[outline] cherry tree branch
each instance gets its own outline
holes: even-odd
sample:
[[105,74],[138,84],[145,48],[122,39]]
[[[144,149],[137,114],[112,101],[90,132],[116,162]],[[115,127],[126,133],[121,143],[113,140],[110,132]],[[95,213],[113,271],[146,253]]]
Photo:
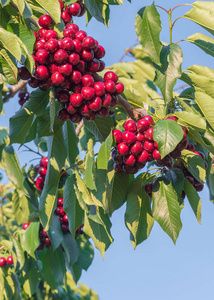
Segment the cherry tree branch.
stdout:
[[128,53],[130,53],[133,48],[138,44],[138,39],[132,46],[125,50],[125,52],[119,60],[118,62],[121,63],[122,61]]
[[10,98],[14,97],[14,96],[19,90],[24,89],[25,89],[27,84],[27,80],[23,80],[19,81],[16,85],[14,85],[9,88],[9,92],[8,95],[5,96],[3,100],[3,104],[4,103],[8,102]]
[[83,126],[84,124],[82,119],[81,121],[76,128],[75,132],[76,130],[76,135],[79,136],[81,129]]

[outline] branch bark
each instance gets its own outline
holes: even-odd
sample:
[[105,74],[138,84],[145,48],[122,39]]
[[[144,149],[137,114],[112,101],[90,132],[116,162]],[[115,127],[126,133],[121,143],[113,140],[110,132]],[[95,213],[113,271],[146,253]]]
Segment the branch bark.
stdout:
[[24,89],[25,89],[25,88],[27,84],[27,80],[22,80],[20,81],[15,85],[9,88],[9,94],[3,99],[3,103],[5,103],[9,101],[9,99],[13,97],[19,90]]
[[79,136],[81,129],[83,126],[84,124],[82,119],[81,121],[76,128],[76,135]]

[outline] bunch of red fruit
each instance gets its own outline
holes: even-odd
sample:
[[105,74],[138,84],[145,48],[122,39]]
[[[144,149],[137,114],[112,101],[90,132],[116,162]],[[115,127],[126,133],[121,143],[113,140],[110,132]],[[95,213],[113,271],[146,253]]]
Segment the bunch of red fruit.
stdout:
[[[51,242],[50,239],[47,234],[47,233],[44,229],[40,223],[39,234],[40,244],[36,250],[40,251],[44,249],[45,246],[48,250],[51,246]],[[29,227],[30,223],[25,223],[22,225],[22,229],[25,230]]]
[[8,266],[12,266],[13,264],[13,257],[12,256],[8,256],[7,258],[3,257],[0,257],[0,267],[2,268]]
[[39,33],[35,33],[36,41],[34,47],[34,57],[36,67],[34,76],[33,78],[25,67],[19,68],[19,75],[21,79],[29,79],[28,83],[31,87],[45,90],[53,86],[57,88],[57,99],[65,107],[60,110],[58,116],[61,121],[69,119],[75,123],[81,122],[82,117],[88,120],[93,120],[97,114],[102,117],[106,117],[110,112],[109,108],[117,105],[117,95],[122,93],[124,89],[123,84],[118,82],[118,76],[113,72],[106,72],[104,79],[105,83],[100,81],[95,83],[92,74],[104,70],[106,64],[101,60],[105,54],[105,49],[92,37],[87,35],[85,31],[80,30],[76,24],[68,24],[71,20],[71,16],[79,15],[79,10],[82,4],[77,2],[67,6],[65,11],[63,2],[59,1],[63,12],[61,16],[64,21],[66,26],[63,32],[63,38],[59,39],[56,31],[49,28],[54,24],[49,15],[42,15],[39,19],[39,25],[43,28],[39,29]]
[[61,230],[64,232],[68,232],[69,230],[68,218],[66,213],[65,212],[63,208],[63,198],[58,198],[57,201],[57,208],[56,208],[54,213],[57,215],[60,221],[61,226]]
[[19,99],[19,103],[22,107],[24,104],[29,98],[30,93],[28,92],[23,91],[19,91],[18,94]]
[[35,170],[37,171],[39,175],[36,180],[35,183],[36,186],[39,191],[43,191],[42,190],[44,186],[45,177],[47,172],[48,161],[48,157],[42,157],[41,161],[40,159],[40,164],[39,164],[35,166]]

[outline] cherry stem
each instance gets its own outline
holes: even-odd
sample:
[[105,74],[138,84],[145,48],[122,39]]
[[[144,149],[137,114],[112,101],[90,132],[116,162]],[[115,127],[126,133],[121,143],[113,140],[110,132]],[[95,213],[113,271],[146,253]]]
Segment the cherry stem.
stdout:
[[172,15],[172,11],[171,8],[168,12],[169,18],[169,25],[170,39],[170,45],[172,42],[172,28],[173,28],[171,16]]
[[28,151],[29,151],[41,156],[42,157],[44,156],[40,153],[36,151],[35,151],[27,146],[25,145],[23,145],[24,147],[28,149]]
[[184,16],[181,16],[176,19],[175,20],[172,24],[171,27],[173,28],[176,22],[177,21],[182,18],[184,18]]
[[[64,170],[66,171],[72,168],[76,167],[80,165],[85,161],[82,160],[81,159],[78,163],[71,166]],[[65,172],[62,172],[62,176],[64,173]]]
[[172,11],[177,8],[183,6],[193,6],[190,4],[181,4],[179,5],[178,5],[171,9],[171,11]]
[[163,7],[158,5],[154,5],[157,7],[163,10],[167,13],[169,12]]

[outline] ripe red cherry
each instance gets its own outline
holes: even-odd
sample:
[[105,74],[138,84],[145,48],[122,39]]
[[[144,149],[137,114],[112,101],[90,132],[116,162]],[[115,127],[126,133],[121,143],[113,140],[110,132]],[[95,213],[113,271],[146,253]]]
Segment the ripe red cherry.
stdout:
[[43,191],[42,190],[44,186],[44,181],[42,184],[38,179],[37,177],[36,184],[35,182],[36,187],[39,191]]
[[146,140],[143,145],[144,149],[148,152],[150,153],[154,151],[155,150],[154,143],[147,140]]
[[81,56],[83,60],[88,62],[92,60],[94,57],[94,51],[90,49],[84,49],[82,52]]
[[36,42],[34,46],[35,51],[42,50],[40,49],[45,49],[45,43],[39,40],[39,41]]
[[65,30],[64,28],[63,35],[64,37],[68,37],[72,39],[76,38],[75,37],[75,31],[71,29],[66,28]]
[[185,176],[188,181],[189,181],[193,186],[195,181],[194,178],[192,176]]
[[36,54],[36,58],[37,60],[40,64],[44,64],[48,61],[49,55],[49,53],[44,49],[40,49],[42,50],[38,50]]
[[68,63],[64,63],[64,64],[58,66],[58,70],[61,74],[65,76],[69,76],[72,72],[72,65]]
[[70,96],[70,100],[71,104],[75,107],[78,107],[83,103],[84,99],[82,95],[83,94],[77,93],[79,94],[73,94]]
[[27,80],[31,78],[31,75],[27,68],[23,66],[24,67],[22,67],[18,69],[18,73],[21,79],[23,80]]
[[63,75],[61,73],[57,72],[53,74],[52,73],[51,79],[53,83],[54,86],[58,86],[62,84],[63,83],[65,79]]
[[61,229],[64,233],[65,232],[69,231],[69,228],[68,224],[64,223],[61,224]]
[[130,150],[132,154],[136,156],[137,155],[143,151],[143,147],[141,143],[138,141],[135,142],[135,143],[131,145]]
[[60,103],[67,103],[69,101],[70,97],[70,96],[69,92],[65,91],[66,90],[62,90],[57,93],[57,98]]
[[103,107],[107,107],[107,108],[111,106],[112,100],[112,98],[110,94],[104,94],[106,95],[102,96],[102,105]]
[[1,268],[5,267],[7,263],[5,258],[4,257],[0,257],[0,266]]
[[111,80],[109,80],[105,82],[105,88],[108,93],[110,93],[110,94],[115,92],[116,91],[116,87],[115,83]]
[[51,243],[50,238],[46,237],[45,240],[45,245],[48,250],[51,246]]
[[6,261],[7,265],[11,266],[12,264],[13,266],[13,257],[12,256],[8,256]]
[[38,21],[39,25],[43,28],[48,28],[52,23],[52,18],[48,15],[44,15],[40,16],[40,17]]
[[69,23],[72,19],[72,18],[69,13],[65,10],[61,12],[61,18],[64,22],[65,24]]
[[80,56],[76,53],[71,53],[68,58],[70,63],[73,65],[77,65],[80,61]]
[[68,13],[73,16],[78,16],[81,10],[81,7],[79,3],[75,2],[76,3],[72,3],[72,4],[67,6]]
[[30,223],[23,223],[22,228],[24,230],[25,230],[29,227]]
[[106,81],[110,80],[116,83],[118,81],[118,77],[113,71],[109,71],[105,73],[104,77],[104,81]]
[[66,28],[71,29],[76,33],[80,30],[79,29],[78,25],[71,23],[72,24],[68,24],[67,23]]
[[45,40],[48,41],[50,39],[57,39],[58,35],[56,31],[54,30],[47,30],[44,35]]
[[102,82],[96,82],[93,87],[95,92],[96,96],[100,96],[99,97],[104,95],[105,93],[105,84]]
[[123,156],[127,155],[129,152],[129,147],[126,143],[122,142],[117,145],[118,153]]
[[120,130],[114,129],[116,130],[113,130],[112,134],[114,135],[116,143],[118,144],[122,142],[122,132]]
[[40,165],[46,168],[47,168],[48,164],[48,157],[42,157],[42,159],[40,161]]
[[102,118],[104,118],[108,116],[109,114],[109,109],[105,107],[102,107],[98,112],[97,110],[97,114]]
[[88,49],[93,49],[96,45],[95,39],[92,37],[88,36],[84,38],[82,42],[82,44],[83,48]]
[[145,186],[145,189],[146,193],[149,193],[147,194],[152,193],[153,187],[153,183],[147,183]]
[[71,38],[67,37],[65,39],[64,37],[61,41],[61,43],[60,48],[66,51],[70,51],[74,49],[74,44]]
[[119,83],[116,83],[116,94],[122,94],[124,90],[124,86],[121,82],[117,82]]
[[62,222],[67,223],[68,223],[68,218],[66,213],[62,219]]
[[80,72],[76,70],[74,70],[70,76],[71,82],[72,80],[75,84],[79,84],[82,80],[82,76],[81,72]]
[[[82,78],[82,83],[84,87],[92,87],[94,84],[94,78],[90,75],[84,75]],[[96,95],[96,90],[95,93]],[[94,89],[95,91],[95,88]]]
[[63,217],[65,215],[65,211],[64,211],[63,207],[59,206],[61,207],[57,207],[54,212],[55,212],[56,215]]
[[158,144],[155,140],[154,143],[155,148],[159,149],[158,148]]
[[57,63],[61,63],[67,59],[68,58],[68,54],[65,50],[61,49],[59,49],[56,53],[55,51],[54,58]]
[[46,67],[42,65],[41,65],[37,67],[35,71],[35,77],[39,80],[44,80],[49,78],[49,73]]
[[87,38],[87,33],[85,31],[79,30],[81,31],[76,32],[75,37],[75,39],[79,40],[81,43],[86,36]]
[[67,107],[67,112],[70,114],[74,114],[77,110],[72,104],[68,104]]
[[52,53],[56,52],[59,48],[59,44],[58,44],[57,40],[53,39],[49,39],[45,44],[44,47],[48,52]]
[[102,101],[100,97],[95,97],[95,98],[89,101],[87,105],[88,105],[89,108],[93,111],[97,111],[101,109],[102,105]]
[[84,99],[88,101],[88,100],[92,100],[95,96],[95,92],[93,88],[89,87],[83,87],[81,93]]
[[79,15],[77,16],[80,17],[84,15],[86,11],[86,7],[85,7],[84,3],[81,2],[79,3],[81,8]]
[[42,176],[46,176],[47,173],[47,169],[46,168],[41,166],[38,171],[38,173]]
[[150,126],[150,125],[149,121],[144,119],[140,119],[137,123],[137,127],[140,132],[142,133],[146,131]]
[[122,168],[121,165],[117,165],[119,164],[114,163],[113,167],[115,171],[115,172],[120,173],[122,172]]
[[58,0],[58,1],[60,5],[61,11],[63,11],[64,7],[64,3],[60,0]]
[[100,59],[104,57],[105,55],[105,51],[104,47],[103,47],[100,45],[99,45],[96,52],[95,53],[95,57],[98,59]]
[[203,153],[200,151],[194,151],[195,154],[201,156],[203,160],[205,160],[205,156],[204,153]]
[[203,190],[204,186],[203,184],[199,184],[201,185],[194,186],[197,192],[199,192]]
[[143,164],[147,162],[149,159],[149,153],[147,151],[143,150],[137,157],[137,159],[139,163],[143,163]]
[[57,116],[60,121],[63,122],[69,119],[70,116],[66,109],[67,108],[63,108],[58,111],[58,115]]
[[144,135],[140,132],[139,131],[136,135],[136,140],[142,143],[145,139]]
[[79,113],[84,116],[89,116],[90,114],[90,109],[87,104],[83,103],[79,108]]
[[100,64],[100,66],[97,72],[100,72],[104,70],[105,68],[105,62],[101,60],[99,60]]
[[123,142],[124,142],[128,145],[133,144],[136,140],[135,134],[133,132],[125,131],[122,135]]
[[152,127],[154,125],[154,121],[152,117],[149,115],[145,115],[143,118],[143,119],[148,121]]
[[132,166],[135,164],[136,160],[135,156],[132,154],[130,154],[124,157],[125,164]]
[[137,131],[137,127],[135,122],[132,120],[128,120],[124,125],[124,129],[127,131],[135,133]]
[[33,88],[37,88],[39,85],[39,81],[35,78],[33,77],[29,79],[28,82],[29,86]]
[[57,201],[57,206],[59,207],[63,207],[63,198],[58,198]]
[[83,87],[82,84],[71,84],[70,89],[73,93],[81,93],[82,87]]
[[177,122],[177,118],[173,116],[169,116],[171,117],[167,117],[165,120],[169,119],[174,121]]
[[40,28],[39,31],[40,40],[41,42],[41,38],[42,40],[43,38],[45,43],[45,39],[44,38],[47,31],[48,30],[44,28]]
[[74,45],[74,51],[77,53],[81,53],[82,51],[82,44],[78,39],[74,39],[73,41]]
[[78,113],[73,113],[75,114],[70,115],[69,119],[74,123],[78,123],[82,120],[82,116]]
[[100,61],[98,59],[94,58],[92,60],[88,62],[87,67],[87,71],[92,72],[97,72],[99,69],[100,65]]
[[161,158],[161,156],[158,150],[156,149],[155,149],[152,154],[154,159],[156,160],[160,160]]
[[40,185],[44,184],[45,178],[42,176],[38,176],[36,180],[36,182],[39,186]]
[[149,127],[151,128],[147,129],[144,135],[147,140],[152,141],[153,141],[153,132],[154,128],[153,127]]

